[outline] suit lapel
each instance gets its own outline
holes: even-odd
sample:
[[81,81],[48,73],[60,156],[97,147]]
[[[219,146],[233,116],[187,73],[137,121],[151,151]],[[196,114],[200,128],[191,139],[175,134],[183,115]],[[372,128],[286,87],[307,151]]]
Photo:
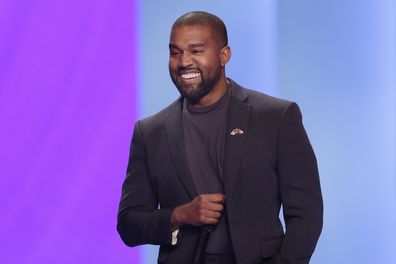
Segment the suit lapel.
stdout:
[[[232,95],[230,99],[229,112],[226,134],[224,158],[224,169],[223,173],[224,177],[224,187],[226,196],[231,197],[233,191],[240,171],[240,166],[246,140],[249,133],[248,126],[250,115],[250,106],[245,101],[247,98],[247,94],[237,84],[233,83]],[[233,131],[235,132],[235,129],[241,129],[236,131],[240,133],[230,133]],[[241,135],[240,131],[244,131]]]
[[168,113],[165,118],[165,126],[168,142],[169,147],[173,164],[176,170],[179,177],[191,199],[194,199],[198,194],[193,182],[192,178],[187,168],[185,157],[184,133],[183,131],[182,108],[182,103],[179,101]]

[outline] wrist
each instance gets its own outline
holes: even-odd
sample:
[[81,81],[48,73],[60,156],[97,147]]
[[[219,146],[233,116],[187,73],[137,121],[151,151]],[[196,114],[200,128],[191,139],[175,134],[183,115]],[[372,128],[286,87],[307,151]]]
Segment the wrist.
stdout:
[[182,212],[181,207],[183,206],[177,206],[173,211],[171,215],[170,223],[171,223],[172,230],[174,230],[178,229],[183,225],[182,216]]

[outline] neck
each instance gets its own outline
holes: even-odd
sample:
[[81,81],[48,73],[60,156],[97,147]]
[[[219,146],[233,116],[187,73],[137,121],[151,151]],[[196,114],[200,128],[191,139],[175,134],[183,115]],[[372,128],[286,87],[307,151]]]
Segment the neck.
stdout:
[[228,88],[228,81],[225,76],[223,76],[212,90],[206,95],[197,101],[190,104],[194,106],[195,107],[205,107],[213,104],[217,102],[226,92]]

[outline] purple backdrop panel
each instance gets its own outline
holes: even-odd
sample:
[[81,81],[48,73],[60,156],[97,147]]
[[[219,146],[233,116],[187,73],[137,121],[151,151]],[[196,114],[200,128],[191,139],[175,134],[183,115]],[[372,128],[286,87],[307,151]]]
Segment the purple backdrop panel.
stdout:
[[116,217],[122,182],[125,176],[131,134],[137,111],[137,86],[138,82],[136,70],[137,58],[137,1],[90,0],[86,1],[69,0],[57,1],[44,0],[24,1],[9,1],[0,1],[0,222],[0,263],[139,263],[138,250],[127,248],[121,241],[116,231]]

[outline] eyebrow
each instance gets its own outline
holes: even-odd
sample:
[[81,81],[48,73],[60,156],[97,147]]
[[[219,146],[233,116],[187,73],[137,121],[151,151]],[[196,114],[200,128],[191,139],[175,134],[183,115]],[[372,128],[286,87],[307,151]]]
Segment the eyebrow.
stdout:
[[[192,43],[194,44],[189,44],[188,47],[189,49],[194,48],[201,48],[206,46],[202,43]],[[172,48],[177,49],[181,49],[178,46],[172,43],[169,43],[169,48],[172,49]]]
[[206,46],[204,44],[200,43],[195,43],[197,44],[191,44],[187,46],[190,48],[200,48]]
[[179,49],[177,45],[170,43],[169,44],[169,48]]

